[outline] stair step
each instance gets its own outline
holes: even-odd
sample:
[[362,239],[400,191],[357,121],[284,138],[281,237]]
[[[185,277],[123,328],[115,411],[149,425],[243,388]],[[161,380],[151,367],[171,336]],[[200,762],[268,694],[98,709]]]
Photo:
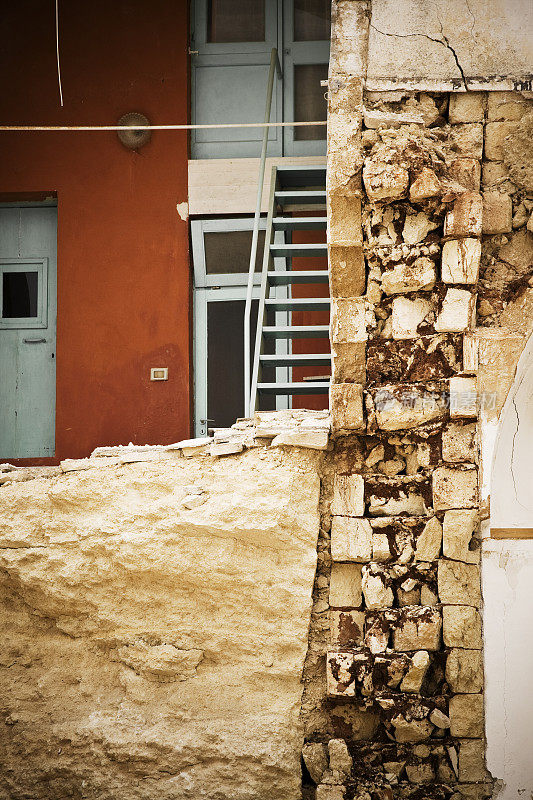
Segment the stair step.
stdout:
[[264,326],[262,330],[264,336],[269,338],[280,339],[311,338],[329,338],[329,325],[317,325],[315,326]]
[[327,217],[320,217],[274,217],[272,221],[274,229],[279,230],[308,230],[325,229],[327,225]]
[[330,297],[326,298],[270,298],[266,299],[265,304],[267,308],[271,308],[277,311],[293,311],[313,309],[318,309],[329,310],[330,306]]
[[268,280],[270,285],[277,286],[296,284],[317,283],[328,283],[329,277],[327,270],[290,270],[286,271],[268,271]]
[[308,381],[309,382],[273,383],[258,383],[257,386],[258,391],[267,394],[281,395],[308,394],[327,394],[329,391],[330,381]]
[[323,256],[327,255],[327,243],[304,243],[302,244],[270,244],[270,250],[272,257],[294,257]]
[[297,165],[281,165],[277,167],[277,178],[279,183],[282,188],[301,186],[321,185],[325,185],[326,175],[326,164],[304,165],[299,164]]
[[312,204],[325,205],[326,201],[326,193],[325,189],[311,189],[309,190],[283,190],[275,192],[275,199],[279,205],[290,205]]
[[331,366],[331,353],[324,353],[322,354],[297,354],[261,355],[260,360],[264,366],[276,367],[295,366]]

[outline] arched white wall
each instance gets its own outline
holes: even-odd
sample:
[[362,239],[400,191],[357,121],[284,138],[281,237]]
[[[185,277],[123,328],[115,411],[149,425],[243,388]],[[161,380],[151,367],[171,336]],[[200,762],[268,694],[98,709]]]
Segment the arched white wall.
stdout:
[[[521,539],[498,539],[484,538],[482,560],[486,718],[487,766],[494,778],[503,781],[497,800],[519,800],[533,795],[533,541]],[[490,479],[483,488],[486,496],[490,491],[491,507],[490,528],[533,528],[533,339],[531,337],[518,363],[516,376],[501,414],[498,427],[488,418],[481,418],[481,437],[483,462]],[[484,535],[489,536],[489,523]]]

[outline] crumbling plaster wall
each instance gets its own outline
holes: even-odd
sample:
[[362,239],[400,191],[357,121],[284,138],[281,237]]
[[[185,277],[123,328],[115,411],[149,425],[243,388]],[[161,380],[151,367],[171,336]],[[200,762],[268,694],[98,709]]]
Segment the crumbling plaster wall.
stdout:
[[[507,340],[518,352],[524,345],[524,333],[508,331],[506,319],[515,303],[527,308],[532,269],[530,158],[531,95],[512,90],[530,89],[530,48],[520,28],[532,9],[519,4],[447,3],[338,0],[334,5],[329,87],[328,196],[333,375],[330,401],[335,461],[321,528],[329,531],[329,625],[314,626],[304,702],[306,730],[304,791],[320,800],[364,798],[486,798],[493,793],[491,774],[486,770],[480,575],[482,523],[488,512],[488,498],[479,490],[480,444],[480,366],[487,355],[487,341]],[[502,732],[491,695],[488,751],[495,777],[506,780],[513,765],[493,758]],[[320,654],[325,655],[326,693],[321,696],[312,683],[321,672]],[[514,366],[509,366],[501,382],[512,383]],[[498,663],[489,664],[492,688]],[[510,627],[518,631],[523,620],[517,615]],[[528,773],[525,759],[515,774]]]
[[[0,471],[0,597],[3,647],[0,656],[0,797],[4,800],[65,800],[73,797],[91,800],[235,800],[296,800],[300,797],[301,673],[306,652],[319,527],[320,452],[315,449],[266,447],[273,437],[255,440],[247,429],[249,449],[243,451],[241,430],[231,440],[186,442],[172,448],[112,448],[93,458],[62,463],[62,468]],[[313,431],[307,427],[302,436],[310,442]],[[320,437],[327,439],[328,419]],[[228,453],[224,460],[209,452]]]

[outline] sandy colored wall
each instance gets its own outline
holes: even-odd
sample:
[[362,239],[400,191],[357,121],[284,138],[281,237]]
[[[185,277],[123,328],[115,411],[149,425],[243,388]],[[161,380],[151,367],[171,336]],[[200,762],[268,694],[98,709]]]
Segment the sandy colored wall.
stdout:
[[301,676],[306,651],[319,528],[319,453],[295,448],[284,452],[259,446],[221,460],[205,454],[187,460],[177,451],[163,453],[161,462],[122,464],[106,456],[72,466],[76,471],[5,484],[0,488],[0,598],[4,637],[1,657],[0,798],[56,800],[74,796],[97,800],[195,800],[200,797],[212,800],[299,800],[301,729],[298,719],[302,689]]
[[[175,206],[187,200],[187,133],[155,132],[150,143],[136,153],[123,147],[114,133],[1,133],[0,191],[22,198],[33,192],[58,192],[58,302],[56,458],[84,456],[100,443],[150,443],[175,441],[188,435],[190,422],[189,307],[188,223],[180,218]],[[40,0],[25,0],[8,4],[2,13],[5,34],[0,63],[0,105],[3,124],[113,124],[127,111],[141,111],[154,123],[185,122],[187,117],[187,2],[169,0],[79,3],[60,3],[61,56],[64,108],[59,107],[56,67],[53,4]],[[151,366],[168,366],[169,382],[150,383],[149,372]]]

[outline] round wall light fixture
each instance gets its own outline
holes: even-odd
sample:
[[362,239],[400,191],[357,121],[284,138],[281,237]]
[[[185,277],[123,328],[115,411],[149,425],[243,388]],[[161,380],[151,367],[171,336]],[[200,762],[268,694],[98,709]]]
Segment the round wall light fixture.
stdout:
[[118,138],[125,147],[132,150],[138,150],[151,140],[151,130],[146,128],[150,123],[146,116],[138,112],[130,112],[123,115],[118,121],[118,125],[125,126],[141,126],[137,129],[131,129],[122,131],[118,131]]

